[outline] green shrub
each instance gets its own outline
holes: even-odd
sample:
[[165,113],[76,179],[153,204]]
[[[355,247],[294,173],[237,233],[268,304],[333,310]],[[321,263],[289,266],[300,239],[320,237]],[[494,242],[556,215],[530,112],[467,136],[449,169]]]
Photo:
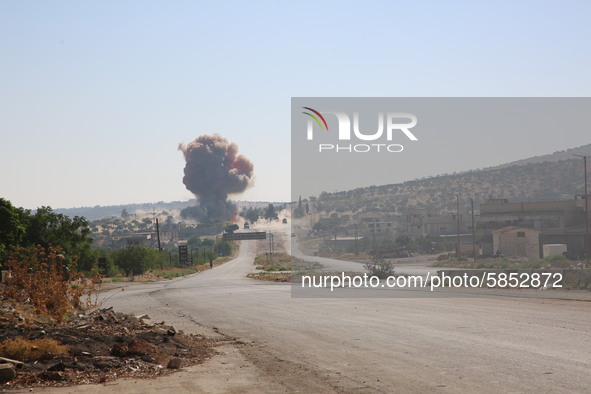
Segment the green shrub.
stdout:
[[133,275],[139,275],[149,270],[162,266],[166,261],[164,254],[156,249],[138,246],[133,246],[113,252],[113,258],[116,266],[124,272],[126,276]]
[[389,277],[389,276],[393,276],[395,272],[393,263],[382,258],[375,258],[371,262],[364,265],[365,269],[373,276],[376,276],[381,279],[385,279]]

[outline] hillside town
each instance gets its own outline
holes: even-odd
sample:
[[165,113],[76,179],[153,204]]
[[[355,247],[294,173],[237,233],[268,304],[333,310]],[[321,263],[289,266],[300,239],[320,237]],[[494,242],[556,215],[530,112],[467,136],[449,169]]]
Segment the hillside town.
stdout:
[[503,255],[509,257],[536,259],[558,253],[576,261],[585,256],[585,201],[581,196],[570,200],[531,202],[514,202],[507,199],[488,199],[478,203],[478,208],[473,211],[447,212],[438,212],[434,209],[416,208],[397,213],[384,213],[332,214],[333,219],[341,217],[345,220],[318,220],[309,236],[323,236],[329,239],[325,244],[342,249],[353,249],[355,245],[371,243],[377,240],[383,244],[395,244],[396,240],[407,237],[411,240],[428,238],[446,250],[456,251],[459,243],[460,255],[473,257],[475,249],[477,258]]

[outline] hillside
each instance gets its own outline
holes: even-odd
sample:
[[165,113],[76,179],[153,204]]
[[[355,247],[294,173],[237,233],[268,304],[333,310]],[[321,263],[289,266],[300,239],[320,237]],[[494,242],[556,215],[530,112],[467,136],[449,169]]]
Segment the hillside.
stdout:
[[[120,217],[124,209],[129,215],[135,215],[140,218],[148,216],[151,217],[153,212],[159,213],[166,212],[166,215],[171,215],[177,218],[182,209],[187,207],[196,205],[196,199],[182,201],[163,202],[163,201],[152,203],[140,203],[120,205],[86,207],[68,208],[64,208],[54,209],[54,211],[71,217],[78,216],[82,216],[91,221],[97,220],[110,217]],[[239,210],[243,207],[262,207],[267,206],[269,202],[232,201],[237,205]],[[277,204],[275,201],[273,204]]]
[[322,192],[315,205],[316,211],[361,213],[368,212],[400,212],[412,208],[430,208],[442,213],[456,211],[456,193],[460,196],[461,210],[469,209],[470,198],[474,198],[477,208],[480,201],[490,198],[504,198],[514,201],[540,201],[572,199],[577,195],[584,194],[583,178],[584,172],[582,160],[572,156],[573,153],[591,155],[591,144],[578,148],[523,160],[496,167],[450,175],[443,175],[415,180],[397,184],[360,188],[348,191],[330,193]]
[[[591,156],[591,144],[587,145],[545,155],[533,157],[489,168],[448,175],[441,175],[409,181],[398,184],[375,186],[333,193],[322,192],[315,205],[315,210],[359,213],[376,211],[391,212],[405,211],[409,208],[431,208],[442,213],[455,210],[455,197],[458,193],[463,210],[469,208],[470,198],[474,198],[477,207],[481,200],[492,198],[506,198],[513,201],[540,201],[570,199],[583,194],[583,161],[572,154]],[[195,200],[150,203],[58,209],[54,211],[71,216],[83,216],[91,221],[107,217],[119,217],[124,209],[130,214],[136,214],[141,217],[152,213],[165,211],[174,216],[184,208],[195,204]],[[243,206],[266,206],[269,202],[248,202],[236,201],[239,209]]]
[[558,151],[551,154],[542,155],[520,160],[490,168],[488,169],[496,169],[509,167],[517,165],[521,165],[534,164],[546,162],[554,162],[566,160],[572,160],[576,158],[572,155],[587,156],[591,156],[591,144],[579,147],[569,149],[562,151]]
[[71,217],[76,216],[84,216],[87,220],[92,221],[108,217],[117,217],[121,216],[122,211],[125,210],[130,214],[138,214],[140,217],[143,214],[149,214],[154,211],[158,212],[163,211],[171,212],[178,211],[188,206],[195,204],[195,200],[190,200],[186,201],[161,202],[151,203],[142,203],[118,205],[86,207],[64,208],[55,209],[54,211]]

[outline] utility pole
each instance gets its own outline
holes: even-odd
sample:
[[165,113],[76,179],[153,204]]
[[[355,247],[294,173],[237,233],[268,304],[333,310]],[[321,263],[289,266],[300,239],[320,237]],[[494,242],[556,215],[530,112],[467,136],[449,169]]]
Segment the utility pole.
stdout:
[[585,226],[586,224],[585,232],[586,254],[586,267],[589,267],[589,263],[591,251],[590,251],[589,228],[589,213],[588,202],[589,198],[588,194],[587,169],[587,158],[588,157],[584,156],[584,167],[585,186],[584,190],[585,194]]
[[358,241],[359,225],[360,224],[356,223],[355,244],[355,253],[357,257],[359,254]]
[[460,223],[460,219],[459,200],[459,194],[456,195],[457,205],[457,241],[456,254],[459,262],[460,259],[461,249]]
[[375,235],[376,227],[376,221],[374,217],[373,221],[372,236],[372,240],[373,254],[374,258],[377,258],[376,243]]
[[334,233],[334,242],[335,252],[337,248],[337,230],[335,226]]
[[476,260],[476,253],[475,234],[475,229],[474,210],[474,201],[472,197],[471,199],[471,209],[472,229],[472,234],[473,254],[473,258],[475,262]]
[[588,199],[587,164],[587,156],[578,155],[574,154],[573,156],[582,157],[584,162],[584,187],[585,209],[585,237],[586,259],[586,267],[589,267],[590,252],[589,231],[589,218]]
[[162,251],[160,239],[159,226],[158,218],[156,218],[156,226],[157,236],[158,250],[161,251]]

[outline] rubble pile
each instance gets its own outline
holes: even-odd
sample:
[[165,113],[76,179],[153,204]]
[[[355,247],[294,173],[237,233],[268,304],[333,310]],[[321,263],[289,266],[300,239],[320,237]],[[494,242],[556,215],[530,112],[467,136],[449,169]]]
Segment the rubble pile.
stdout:
[[21,338],[33,342],[38,339],[52,339],[67,347],[67,355],[55,356],[51,354],[36,360],[22,360],[11,358],[0,352],[0,389],[53,386],[65,386],[77,384],[101,383],[121,377],[153,377],[169,373],[182,367],[196,364],[208,359],[214,354],[214,342],[202,336],[187,335],[164,323],[154,323],[147,315],[139,316],[118,313],[110,309],[98,309],[84,314],[80,314],[63,324],[57,324],[40,318],[32,319],[5,301],[0,300],[0,346],[3,342]]

